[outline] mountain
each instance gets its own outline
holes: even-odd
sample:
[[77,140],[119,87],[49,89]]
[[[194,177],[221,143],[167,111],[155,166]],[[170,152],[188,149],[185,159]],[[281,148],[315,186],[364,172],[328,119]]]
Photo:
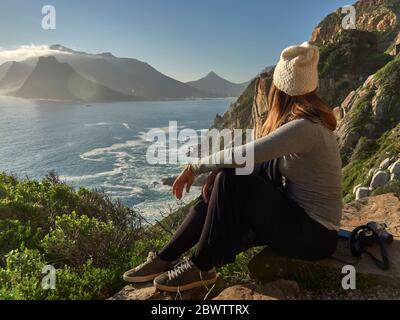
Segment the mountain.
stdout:
[[353,150],[361,151],[356,146],[366,142],[362,140],[373,140],[378,138],[385,132],[394,128],[400,121],[400,55],[375,74],[371,75],[356,91],[351,92],[341,105],[341,112],[343,115],[343,119],[340,123],[338,131],[340,138],[340,145],[344,159],[348,162],[352,156],[354,157]]
[[313,31],[311,41],[320,47],[321,51],[320,78],[320,84],[319,93],[333,106],[339,106],[348,93],[356,89],[372,74],[381,68],[392,59],[395,52],[395,41],[400,32],[400,2],[396,0],[363,0],[353,4],[357,13],[356,30],[342,30],[342,20],[344,16],[339,9],[326,17]]
[[[364,195],[400,190],[400,185],[393,166],[400,157],[400,0],[360,0],[355,5],[357,12],[357,30],[341,30],[341,20],[343,16],[340,9],[329,15],[316,27],[312,34],[312,41],[319,46],[321,53],[319,95],[331,105],[339,116],[337,132],[340,150],[344,166],[343,171],[343,185],[345,200],[350,201],[356,197],[355,191],[362,187]],[[238,99],[224,115],[215,117],[213,128],[257,128],[264,123],[268,112],[267,96],[272,80],[273,69],[262,73],[254,79]]]
[[34,69],[20,88],[11,94],[13,96],[31,99],[61,100],[76,101],[100,102],[115,101],[123,101],[134,100],[135,97],[124,94],[108,88],[101,84],[86,78],[77,73],[68,63],[61,63],[53,56],[48,57],[40,57]]
[[388,166],[383,165],[383,163],[393,163],[400,158],[400,55],[399,55],[376,73],[372,75],[355,91],[351,92],[343,102],[340,108],[342,117],[337,131],[339,138],[339,145],[345,167],[343,171],[344,187],[345,193],[350,200],[354,195],[352,190],[356,187],[367,186],[366,192],[374,191],[368,187],[376,184],[373,180],[375,174],[381,174],[385,184],[395,180],[394,172],[389,172]]
[[3,79],[3,78],[8,70],[12,63],[13,62],[6,62],[0,65],[0,80]]
[[32,67],[26,64],[17,62],[11,62],[8,66],[7,70],[4,74],[0,81],[0,92],[5,93],[15,90],[19,89],[32,71]]
[[[161,73],[148,64],[135,59],[127,58],[120,58],[116,57],[110,53],[92,54],[67,48],[61,45],[54,45],[49,48],[55,51],[51,54],[59,61],[63,63],[67,63],[74,68],[74,70],[83,76],[99,83],[109,88],[127,95],[134,95],[143,99],[150,100],[162,100],[177,99],[200,98],[214,97],[214,95],[200,91],[184,83],[171,78]],[[23,62],[33,65],[37,63],[37,58],[31,58]]]
[[[377,34],[379,38],[379,46],[381,51],[386,50],[391,44],[394,38],[398,33],[400,29],[400,4],[398,0],[363,0],[355,2],[354,6],[357,14],[356,17],[356,30],[360,31],[373,32]],[[340,7],[337,10],[326,17],[314,30],[312,34],[312,41],[320,45],[325,45],[330,42],[334,41],[335,35],[344,31],[342,28],[342,20],[344,16]]]
[[208,92],[218,97],[238,97],[244,91],[248,84],[248,83],[239,84],[233,83],[224,79],[218,75],[214,72],[210,72],[207,76],[196,81],[186,82],[190,86],[204,92]]
[[[363,84],[369,76],[375,73],[393,59],[396,54],[400,53],[400,2],[396,0],[361,0],[354,4],[357,11],[357,30],[343,30],[341,26],[343,15],[340,8],[323,19],[312,32],[311,41],[320,48],[321,55],[319,68],[320,72],[319,95],[333,107],[340,106],[349,93],[355,90]],[[255,80],[251,82],[242,95],[231,107],[225,115],[216,117],[214,125],[216,127],[237,125],[242,128],[252,127],[258,120],[248,116],[254,112],[257,116],[257,110],[253,110],[253,101],[256,96],[256,83],[260,82],[267,87],[259,88],[258,96],[259,101],[268,90],[271,82],[272,69],[261,73]],[[259,104],[255,107],[266,111],[267,107]]]

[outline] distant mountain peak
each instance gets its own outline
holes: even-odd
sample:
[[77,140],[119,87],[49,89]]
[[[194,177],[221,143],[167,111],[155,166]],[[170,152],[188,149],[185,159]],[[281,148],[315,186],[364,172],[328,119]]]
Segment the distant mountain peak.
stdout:
[[66,53],[73,54],[90,55],[89,53],[82,51],[77,51],[69,48],[60,44],[54,44],[56,45],[51,45],[49,48],[52,50],[61,52]]
[[111,58],[115,58],[115,56],[110,52],[106,52],[102,53],[96,55],[99,56]]
[[211,71],[204,77],[196,81],[193,81],[186,83],[199,90],[210,93],[215,96],[220,97],[235,97],[239,96],[243,92],[247,85],[248,84],[240,84],[234,83],[223,78],[213,71]]
[[111,89],[93,80],[87,79],[74,70],[72,66],[66,62],[62,63],[54,56],[43,56],[39,57],[36,66],[18,90],[12,93],[14,96],[31,99],[59,100],[68,101],[88,101],[97,102],[120,101],[128,101],[136,98]]
[[82,51],[77,51],[64,46],[60,44],[54,44],[56,45],[51,45],[49,48],[56,51],[73,54],[78,54],[92,56],[96,56],[108,58],[115,58],[115,56],[110,52],[105,52],[97,54],[93,54]]
[[56,45],[52,45],[49,47],[51,50],[55,50],[58,51],[74,53],[75,51],[60,44],[54,44]]
[[217,77],[221,77],[213,71],[212,71],[208,73],[207,77],[211,77],[212,76]]

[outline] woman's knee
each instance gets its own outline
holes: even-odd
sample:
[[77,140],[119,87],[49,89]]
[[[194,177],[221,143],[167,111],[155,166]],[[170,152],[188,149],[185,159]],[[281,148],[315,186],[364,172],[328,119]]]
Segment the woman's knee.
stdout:
[[189,214],[202,215],[206,215],[207,211],[207,209],[208,205],[205,203],[203,199],[199,199],[194,205],[190,207],[189,212]]
[[249,175],[241,175],[237,174],[236,169],[232,168],[225,168],[220,171],[216,177],[216,179],[214,183],[214,185],[223,185],[227,183],[230,185],[237,183],[235,184],[241,185],[252,184],[252,182],[256,179],[260,179],[253,174]]
[[220,182],[220,181],[224,181],[228,179],[232,179],[235,175],[235,169],[227,168],[220,170],[216,177],[215,182],[214,184]]

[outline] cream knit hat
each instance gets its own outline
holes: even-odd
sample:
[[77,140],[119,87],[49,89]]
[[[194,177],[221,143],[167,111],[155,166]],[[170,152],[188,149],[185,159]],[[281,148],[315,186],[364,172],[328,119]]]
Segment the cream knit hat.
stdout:
[[318,86],[318,74],[319,48],[306,42],[300,45],[288,47],[282,52],[280,60],[275,69],[273,77],[273,81],[276,87],[290,96],[294,96],[303,95],[315,91]]

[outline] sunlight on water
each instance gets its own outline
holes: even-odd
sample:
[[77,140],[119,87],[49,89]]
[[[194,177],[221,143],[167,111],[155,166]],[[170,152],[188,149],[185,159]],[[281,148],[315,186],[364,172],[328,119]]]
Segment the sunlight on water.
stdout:
[[[178,174],[181,168],[176,165],[149,165],[146,160],[146,151],[151,142],[146,139],[146,133],[151,129],[156,128],[167,133],[169,121],[178,121],[178,130],[186,128],[193,129],[197,131],[209,128],[216,114],[223,114],[234,99],[226,99],[166,102],[133,102],[94,104],[89,106],[63,103],[45,102],[35,102],[19,99],[0,97],[0,109],[2,116],[0,120],[0,170],[22,177],[41,178],[52,170],[56,171],[63,180],[75,186],[102,189],[116,199],[120,199],[125,204],[140,209],[150,218],[156,218],[171,207],[176,207],[177,203],[171,196],[170,187],[162,185],[161,179]],[[191,194],[184,198],[185,203],[198,195],[201,188],[193,188]]]

